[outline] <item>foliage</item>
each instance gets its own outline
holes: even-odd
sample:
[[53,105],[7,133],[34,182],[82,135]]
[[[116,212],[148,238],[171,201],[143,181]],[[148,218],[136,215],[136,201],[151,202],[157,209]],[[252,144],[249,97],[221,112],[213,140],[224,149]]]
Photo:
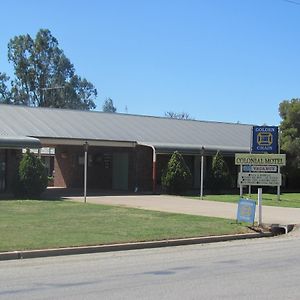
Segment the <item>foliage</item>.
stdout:
[[167,112],[165,112],[165,117],[176,119],[191,119],[189,120],[194,119],[190,117],[189,113],[183,112],[178,112],[180,113],[169,111]]
[[104,103],[102,108],[103,112],[115,113],[117,110],[118,109],[114,106],[113,101],[111,98],[107,98]]
[[0,103],[9,103],[10,101],[10,91],[8,90],[7,83],[9,81],[9,77],[4,73],[1,73],[0,71]]
[[[60,48],[57,40],[48,29],[40,29],[34,40],[29,34],[17,36],[11,39],[8,45],[8,61],[13,64],[15,77],[11,82],[11,88],[9,92],[6,83],[9,79],[4,73],[0,73],[0,102],[32,106],[79,109],[87,110],[96,108],[94,101],[98,93],[93,84],[75,74],[75,69],[73,65]],[[8,101],[8,94],[10,101]]]
[[16,177],[16,181],[14,185],[14,194],[19,197],[26,198],[32,197],[33,198],[39,197],[42,192],[46,189],[48,182],[47,170],[39,158],[32,153],[27,150],[19,164],[18,172]]
[[218,151],[215,155],[212,160],[212,164],[210,178],[210,188],[213,190],[219,190],[223,188],[230,188],[231,178],[229,172],[228,167],[220,151]]
[[281,148],[287,155],[287,165],[284,169],[287,174],[288,181],[287,185],[291,188],[299,188],[300,170],[300,98],[296,98],[289,101],[287,99],[280,103],[279,109],[279,113],[282,120],[280,125],[281,135]]
[[279,110],[280,115],[282,119],[280,127],[281,131],[281,149],[293,156],[296,160],[296,161],[300,166],[300,99],[293,99],[289,101],[286,100],[280,103]]
[[188,190],[187,189],[191,187],[191,183],[192,177],[191,173],[182,156],[179,152],[175,151],[172,156],[168,163],[167,170],[162,176],[162,184],[168,193],[173,194],[181,194]]

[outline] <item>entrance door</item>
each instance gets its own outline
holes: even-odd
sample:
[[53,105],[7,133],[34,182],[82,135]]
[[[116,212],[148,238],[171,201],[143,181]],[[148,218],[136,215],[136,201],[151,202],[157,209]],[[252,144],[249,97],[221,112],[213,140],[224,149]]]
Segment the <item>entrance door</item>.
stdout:
[[113,189],[120,190],[128,190],[128,153],[114,153],[113,156],[113,183],[112,185]]

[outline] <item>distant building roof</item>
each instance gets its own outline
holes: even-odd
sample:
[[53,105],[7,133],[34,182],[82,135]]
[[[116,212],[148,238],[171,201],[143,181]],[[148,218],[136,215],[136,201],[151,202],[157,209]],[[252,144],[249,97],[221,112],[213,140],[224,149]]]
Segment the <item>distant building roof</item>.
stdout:
[[128,142],[153,146],[162,151],[168,152],[177,149],[187,152],[193,152],[202,148],[213,151],[220,150],[227,152],[235,152],[237,151],[246,152],[250,150],[250,145],[251,125],[205,121],[172,119],[168,118],[114,113],[107,113],[92,111],[85,111],[45,108],[35,108],[23,106],[9,105],[0,104],[0,138],[9,137],[22,137],[26,136],[40,139],[43,144],[43,139],[48,140],[68,140],[70,145],[74,141],[95,141],[118,142]]

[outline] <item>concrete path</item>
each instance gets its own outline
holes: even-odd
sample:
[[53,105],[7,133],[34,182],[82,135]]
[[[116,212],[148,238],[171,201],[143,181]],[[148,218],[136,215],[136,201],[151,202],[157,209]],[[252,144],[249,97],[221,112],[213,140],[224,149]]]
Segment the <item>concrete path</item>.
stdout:
[[[109,196],[87,197],[87,203],[103,204],[137,208],[149,210],[197,215],[227,218],[232,219],[236,219],[237,208],[237,204],[211,201],[197,200],[177,196],[159,195],[132,195],[128,196]],[[288,208],[263,206],[262,212],[263,218],[263,223],[268,224],[300,224],[300,208]],[[68,197],[67,199],[75,201],[83,202],[83,197]]]

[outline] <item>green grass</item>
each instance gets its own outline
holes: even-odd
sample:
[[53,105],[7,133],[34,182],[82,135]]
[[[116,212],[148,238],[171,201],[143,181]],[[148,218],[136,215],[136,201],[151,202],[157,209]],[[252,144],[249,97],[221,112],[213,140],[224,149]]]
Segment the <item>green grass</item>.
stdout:
[[0,251],[22,250],[85,245],[107,244],[140,241],[145,241],[176,238],[230,234],[248,232],[247,228],[228,219],[214,218],[148,211],[136,209],[61,201],[10,200],[12,201],[0,201]]
[[[277,194],[275,194],[263,193],[263,199],[262,204],[268,206],[290,207],[296,208],[300,208],[300,193],[282,193],[280,197],[280,201],[277,200]],[[224,202],[237,203],[240,198],[239,194],[233,195],[224,194],[222,195],[207,195],[203,197],[203,200],[215,201]],[[242,196],[244,197],[249,197],[249,198],[257,201],[257,194],[252,194],[251,196],[247,195]],[[197,197],[193,197],[193,199],[198,199],[199,201],[199,196]]]

